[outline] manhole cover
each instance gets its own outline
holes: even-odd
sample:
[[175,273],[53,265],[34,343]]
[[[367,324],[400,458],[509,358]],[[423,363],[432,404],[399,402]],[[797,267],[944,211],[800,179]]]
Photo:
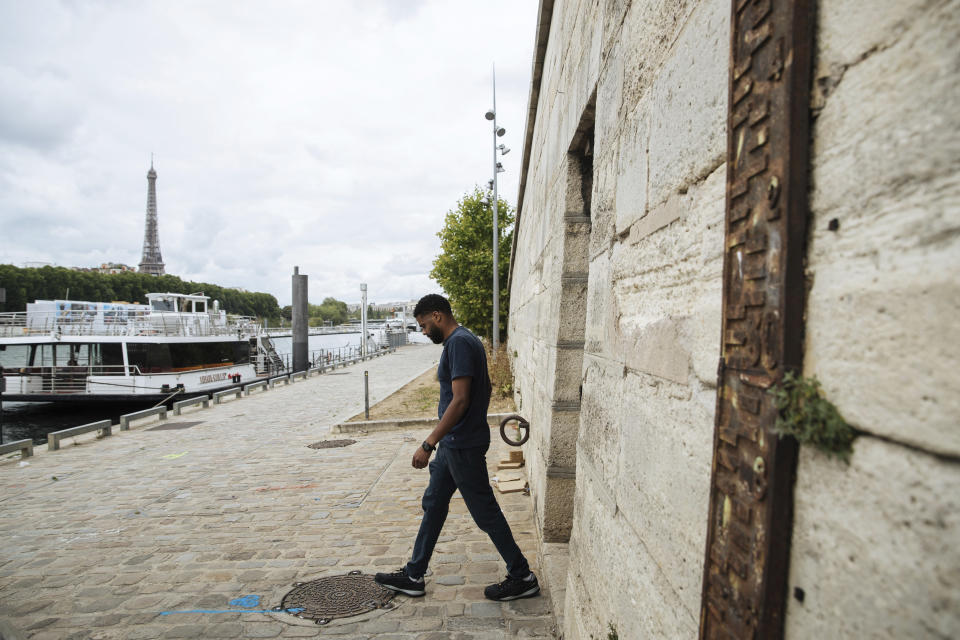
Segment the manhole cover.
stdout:
[[284,596],[279,611],[295,611],[298,617],[314,620],[318,624],[326,624],[334,619],[356,616],[380,609],[393,608],[391,602],[395,593],[376,584],[372,575],[366,575],[356,571],[346,575],[326,577],[303,583],[296,583],[291,591]]
[[187,429],[202,423],[204,421],[194,421],[190,422],[177,422],[162,424],[146,430],[150,431],[159,431],[172,430]]
[[354,444],[357,441],[350,439],[343,439],[339,440],[330,440],[318,442],[308,445],[309,448],[320,449],[344,447]]

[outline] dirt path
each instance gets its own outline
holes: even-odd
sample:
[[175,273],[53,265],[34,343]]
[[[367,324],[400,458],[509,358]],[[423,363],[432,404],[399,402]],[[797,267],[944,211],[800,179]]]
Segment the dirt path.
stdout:
[[[436,370],[432,368],[380,402],[370,407],[370,420],[375,420],[401,418],[432,417],[436,415],[439,398],[439,385],[436,378]],[[512,398],[492,397],[488,413],[503,413],[515,411],[515,406]],[[349,422],[366,420],[362,412],[350,418]]]

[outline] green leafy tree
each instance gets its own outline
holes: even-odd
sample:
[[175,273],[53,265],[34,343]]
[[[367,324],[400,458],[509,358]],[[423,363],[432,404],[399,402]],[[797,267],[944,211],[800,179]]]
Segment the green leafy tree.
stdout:
[[270,294],[259,292],[243,292],[208,283],[189,282],[172,275],[156,276],[133,272],[123,272],[116,274],[105,274],[78,271],[61,267],[20,268],[2,263],[0,267],[0,287],[6,288],[7,300],[3,310],[10,311],[25,311],[27,303],[40,299],[65,299],[69,295],[69,299],[102,302],[120,301],[134,303],[145,303],[147,292],[166,292],[187,294],[201,292],[220,302],[223,309],[230,313],[279,320],[280,308],[275,297]]
[[349,319],[349,314],[347,308],[347,304],[332,297],[326,297],[320,305],[308,305],[308,313],[311,320],[311,325],[316,326],[321,325],[327,321],[335,325],[343,324]]
[[[493,210],[484,191],[474,187],[473,192],[467,193],[446,216],[443,229],[437,234],[441,241],[441,254],[436,257],[430,274],[448,295],[457,320],[481,336],[492,337],[493,289],[493,252],[492,248]],[[504,200],[498,198],[498,227],[500,232],[498,269],[499,277],[499,331],[501,339],[506,335],[509,301],[507,278],[513,233],[514,211]]]

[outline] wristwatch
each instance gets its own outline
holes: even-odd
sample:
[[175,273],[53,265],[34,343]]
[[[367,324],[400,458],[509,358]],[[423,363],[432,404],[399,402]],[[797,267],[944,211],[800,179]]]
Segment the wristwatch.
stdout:
[[426,441],[424,441],[421,445],[421,447],[424,451],[429,453],[435,450],[436,448],[435,446],[431,445]]

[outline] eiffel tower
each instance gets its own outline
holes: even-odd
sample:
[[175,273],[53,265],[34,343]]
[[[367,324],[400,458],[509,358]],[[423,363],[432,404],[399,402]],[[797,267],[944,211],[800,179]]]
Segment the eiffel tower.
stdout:
[[151,165],[147,174],[148,184],[146,219],[142,258],[138,268],[140,272],[159,276],[165,273],[164,266],[159,245],[156,197],[156,182],[157,174],[153,166],[153,160],[151,156]]

